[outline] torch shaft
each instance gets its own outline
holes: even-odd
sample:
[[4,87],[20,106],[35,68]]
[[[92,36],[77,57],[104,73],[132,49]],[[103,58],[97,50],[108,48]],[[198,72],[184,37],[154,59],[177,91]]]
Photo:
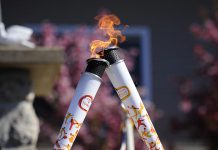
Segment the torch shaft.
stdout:
[[128,118],[126,118],[125,123],[126,130],[127,136],[127,150],[135,150],[134,137],[134,132],[133,127],[134,127],[131,120]]
[[85,118],[94,98],[101,84],[101,78],[94,74],[87,72],[86,72],[82,74],[82,75],[75,91],[75,94],[71,102],[67,112],[63,123],[56,142],[54,148],[56,150],[70,150],[82,124]]
[[123,60],[120,60],[110,65],[106,70],[106,72],[116,91],[118,95],[125,107],[128,115],[131,118],[135,125],[141,137],[141,138],[146,144],[150,150],[163,150],[163,147],[156,132],[148,114],[141,99],[137,90],[135,86],[127,68]]

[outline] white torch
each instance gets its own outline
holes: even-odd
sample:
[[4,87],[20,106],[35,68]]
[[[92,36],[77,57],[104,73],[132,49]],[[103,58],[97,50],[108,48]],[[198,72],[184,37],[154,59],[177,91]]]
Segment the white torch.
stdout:
[[58,136],[56,142],[54,146],[54,150],[70,150],[76,137],[83,122],[98,90],[101,84],[101,78],[105,70],[109,63],[106,60],[102,59],[92,58],[87,60],[88,64],[84,73],[82,74],[79,82],[76,89],[75,94],[71,102],[67,112],[63,123]]
[[118,47],[110,47],[101,52],[102,55],[102,53],[104,54],[100,57],[106,59],[110,64],[110,65],[106,70],[106,72],[116,91],[119,97],[124,105],[129,117],[131,118],[135,125],[141,137],[141,138],[150,150],[162,150],[164,149],[156,132],[148,114],[145,108],[141,98],[135,86],[127,68],[123,60],[119,58],[119,57],[116,51],[117,51]]

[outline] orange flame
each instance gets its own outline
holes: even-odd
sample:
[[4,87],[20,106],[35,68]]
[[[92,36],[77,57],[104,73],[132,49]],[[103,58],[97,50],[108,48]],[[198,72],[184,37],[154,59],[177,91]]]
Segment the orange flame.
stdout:
[[[110,46],[111,45],[117,45],[118,43],[118,41],[122,42],[125,41],[125,36],[123,36],[120,30],[117,30],[113,27],[116,25],[120,25],[121,22],[120,21],[118,17],[112,14],[109,15],[97,16],[96,19],[99,20],[98,23],[98,29],[99,29],[104,32],[104,36],[108,37],[109,39],[105,41],[99,40],[95,40],[90,43],[90,44],[91,57],[99,58],[101,55],[97,53],[97,49],[104,49]],[[118,39],[119,37],[119,40]]]

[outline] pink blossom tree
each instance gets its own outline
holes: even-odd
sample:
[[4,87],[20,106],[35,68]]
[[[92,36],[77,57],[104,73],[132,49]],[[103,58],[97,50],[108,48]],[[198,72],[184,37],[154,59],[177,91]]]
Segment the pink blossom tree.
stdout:
[[[218,60],[217,56],[218,38],[218,10],[215,8],[213,13],[211,15],[206,8],[201,8],[201,12],[202,18],[201,23],[196,23],[192,25],[190,29],[194,36],[197,41],[195,45],[193,50],[195,55],[199,58],[200,62],[200,66],[191,77],[186,77],[180,80],[180,85],[179,90],[182,98],[181,105],[181,109],[187,114],[186,119],[181,122],[177,124],[174,123],[174,127],[191,131],[193,137],[203,140],[209,145],[211,150],[214,150],[218,148],[218,85]],[[216,1],[214,6],[218,6]]]

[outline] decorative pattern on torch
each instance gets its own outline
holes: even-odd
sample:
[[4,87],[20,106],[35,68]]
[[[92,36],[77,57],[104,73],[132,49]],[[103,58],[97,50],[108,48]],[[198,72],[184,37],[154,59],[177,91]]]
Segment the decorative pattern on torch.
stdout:
[[133,105],[127,106],[127,112],[129,116],[133,121],[136,126],[140,135],[145,143],[149,149],[150,150],[164,150],[164,149],[155,130],[153,125],[147,112],[145,108],[143,103],[141,102],[139,106],[135,106]]
[[[58,137],[55,144],[54,150],[70,150],[71,148],[71,146],[72,145],[66,143],[70,143],[72,144],[74,141],[79,131],[80,126],[81,128],[82,123],[79,123],[73,116],[70,112],[67,112],[67,115],[65,116],[64,123],[65,126],[61,128],[60,132],[59,133]],[[65,147],[66,148],[61,147],[61,145]]]

